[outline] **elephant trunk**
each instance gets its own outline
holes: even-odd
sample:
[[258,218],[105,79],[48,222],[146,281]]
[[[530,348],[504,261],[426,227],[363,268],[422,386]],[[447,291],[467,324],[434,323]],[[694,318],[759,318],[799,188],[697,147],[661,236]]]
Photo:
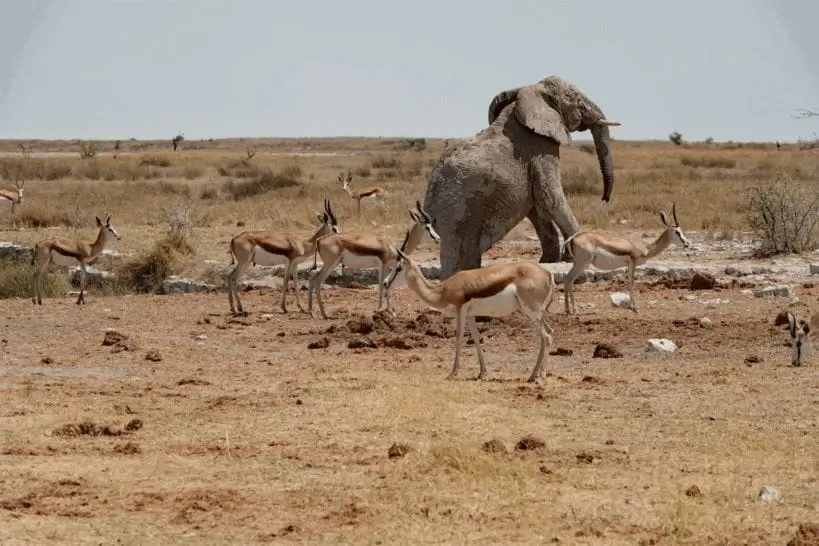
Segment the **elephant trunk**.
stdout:
[[603,180],[603,192],[602,201],[610,202],[614,184],[614,177],[610,145],[610,136],[608,126],[599,123],[592,126],[590,130],[592,134],[601,171]]

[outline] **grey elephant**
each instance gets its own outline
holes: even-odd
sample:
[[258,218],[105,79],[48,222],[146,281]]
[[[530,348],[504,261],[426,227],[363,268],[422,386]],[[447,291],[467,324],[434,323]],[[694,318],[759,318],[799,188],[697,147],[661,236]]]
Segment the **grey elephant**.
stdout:
[[603,202],[611,199],[614,181],[610,144],[609,127],[621,123],[607,120],[598,106],[572,84],[557,76],[551,76],[531,85],[502,91],[493,98],[489,107],[489,127],[461,145],[447,149],[433,167],[426,190],[424,208],[435,218],[435,228],[441,237],[440,254],[442,280],[459,270],[481,267],[481,255],[526,217],[532,222],[540,241],[542,254],[539,262],[557,262],[561,256],[559,230],[565,238],[574,234],[580,227],[564,194],[560,174],[560,145],[570,143],[570,132],[591,130],[603,179]]

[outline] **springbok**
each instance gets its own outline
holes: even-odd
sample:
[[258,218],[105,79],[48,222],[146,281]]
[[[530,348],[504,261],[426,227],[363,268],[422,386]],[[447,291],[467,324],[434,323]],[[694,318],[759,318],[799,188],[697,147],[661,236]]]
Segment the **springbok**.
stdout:
[[[380,311],[386,299],[386,310],[393,313],[389,297],[389,291],[384,289],[383,283],[388,269],[398,261],[398,250],[385,236],[366,233],[331,234],[321,239],[315,247],[314,262],[311,272],[317,270],[317,257],[321,256],[323,264],[321,270],[310,279],[308,298],[308,313],[312,314],[313,291],[316,291],[316,297],[322,318],[327,319],[321,296],[321,285],[333,269],[341,262],[345,268],[369,268],[378,267],[378,301],[376,310]],[[416,210],[408,211],[414,223],[404,238],[401,249],[408,254],[414,251],[427,237],[436,243],[440,243],[440,237],[432,226],[433,220],[423,208],[420,201],[416,201]]]
[[660,215],[665,231],[651,243],[647,243],[637,238],[602,231],[582,230],[567,238],[563,246],[564,253],[567,246],[571,248],[573,266],[564,279],[564,289],[565,311],[567,315],[571,314],[570,305],[576,315],[576,307],[573,291],[573,282],[590,264],[601,270],[610,270],[624,267],[628,267],[629,294],[632,311],[637,312],[634,294],[634,278],[636,267],[657,256],[672,244],[688,248],[691,244],[680,228],[676,213],[676,203],[672,207],[673,225],[668,223],[665,212],[661,210]]
[[16,228],[17,227],[15,213],[16,207],[22,205],[23,199],[23,191],[25,180],[15,180],[16,191],[0,190],[0,202],[10,205],[10,214],[12,226]]
[[329,200],[325,198],[323,214],[316,214],[321,225],[317,231],[305,241],[300,237],[291,233],[276,233],[268,231],[245,231],[233,237],[230,244],[231,265],[236,265],[226,278],[226,285],[228,292],[231,314],[238,314],[234,302],[234,296],[239,313],[245,313],[238,294],[237,285],[238,279],[250,264],[263,266],[286,265],[280,305],[283,313],[287,313],[286,300],[289,280],[292,276],[297,305],[302,312],[306,312],[300,301],[297,279],[298,264],[308,259],[310,254],[314,252],[316,241],[329,234],[339,233],[340,229]]
[[480,368],[478,379],[487,378],[486,363],[474,317],[479,316],[502,317],[519,310],[528,318],[539,334],[541,343],[535,366],[527,381],[532,383],[541,377],[547,350],[551,346],[553,330],[547,323],[544,315],[553,300],[554,290],[554,278],[552,272],[532,262],[517,262],[490,265],[482,268],[459,271],[443,281],[435,284],[428,280],[415,262],[404,252],[398,251],[400,260],[384,283],[388,289],[402,273],[409,287],[419,298],[433,308],[444,312],[444,316],[454,316],[456,324],[455,355],[454,365],[447,379],[453,379],[458,375],[465,322],[468,327],[475,346]]
[[793,366],[800,367],[804,365],[812,350],[813,342],[814,332],[819,331],[819,313],[814,313],[809,320],[802,319],[798,319],[790,312],[785,312],[785,321],[781,322],[779,317],[775,323],[778,326],[785,322],[787,323],[792,351],[791,362]]
[[385,206],[387,197],[387,193],[384,188],[377,186],[369,187],[359,191],[353,192],[350,188],[349,184],[352,180],[352,175],[348,172],[345,179],[343,174],[338,174],[338,180],[342,183],[344,192],[351,198],[357,201],[357,220],[360,220],[361,206],[362,202],[367,203],[378,203],[381,207]]
[[112,237],[121,241],[121,236],[111,223],[109,214],[104,223],[96,216],[96,224],[99,229],[97,237],[93,242],[76,239],[70,239],[54,237],[41,240],[34,246],[31,263],[35,267],[32,276],[33,294],[32,302],[42,306],[43,278],[45,272],[52,261],[59,266],[71,266],[80,265],[80,291],[76,304],[85,304],[84,296],[86,279],[86,265],[94,261],[102,252]]

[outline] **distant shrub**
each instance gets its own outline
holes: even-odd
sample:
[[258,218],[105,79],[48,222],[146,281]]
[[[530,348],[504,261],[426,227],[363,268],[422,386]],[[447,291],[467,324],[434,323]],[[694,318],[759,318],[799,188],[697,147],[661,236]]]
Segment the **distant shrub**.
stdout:
[[669,140],[676,145],[681,145],[683,142],[683,138],[680,132],[674,132],[670,134],[669,135]]
[[93,142],[89,141],[81,141],[79,145],[80,149],[79,152],[80,158],[85,159],[89,159],[97,157],[98,148],[97,144]]
[[760,244],[756,252],[757,256],[764,257],[780,254],[799,253],[814,250],[817,246],[817,227],[819,223],[819,192],[795,185],[786,174],[780,172],[774,184],[752,187],[747,196],[747,207],[746,220],[749,227],[760,239]]

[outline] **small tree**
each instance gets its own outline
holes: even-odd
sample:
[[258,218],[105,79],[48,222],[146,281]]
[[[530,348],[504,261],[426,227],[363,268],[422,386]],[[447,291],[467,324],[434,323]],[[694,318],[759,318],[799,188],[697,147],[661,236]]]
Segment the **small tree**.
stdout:
[[184,140],[184,137],[182,133],[180,133],[173,137],[172,142],[173,151],[176,152],[180,143]]
[[674,132],[670,134],[669,135],[669,140],[676,145],[680,146],[683,142],[683,138],[680,132]]

